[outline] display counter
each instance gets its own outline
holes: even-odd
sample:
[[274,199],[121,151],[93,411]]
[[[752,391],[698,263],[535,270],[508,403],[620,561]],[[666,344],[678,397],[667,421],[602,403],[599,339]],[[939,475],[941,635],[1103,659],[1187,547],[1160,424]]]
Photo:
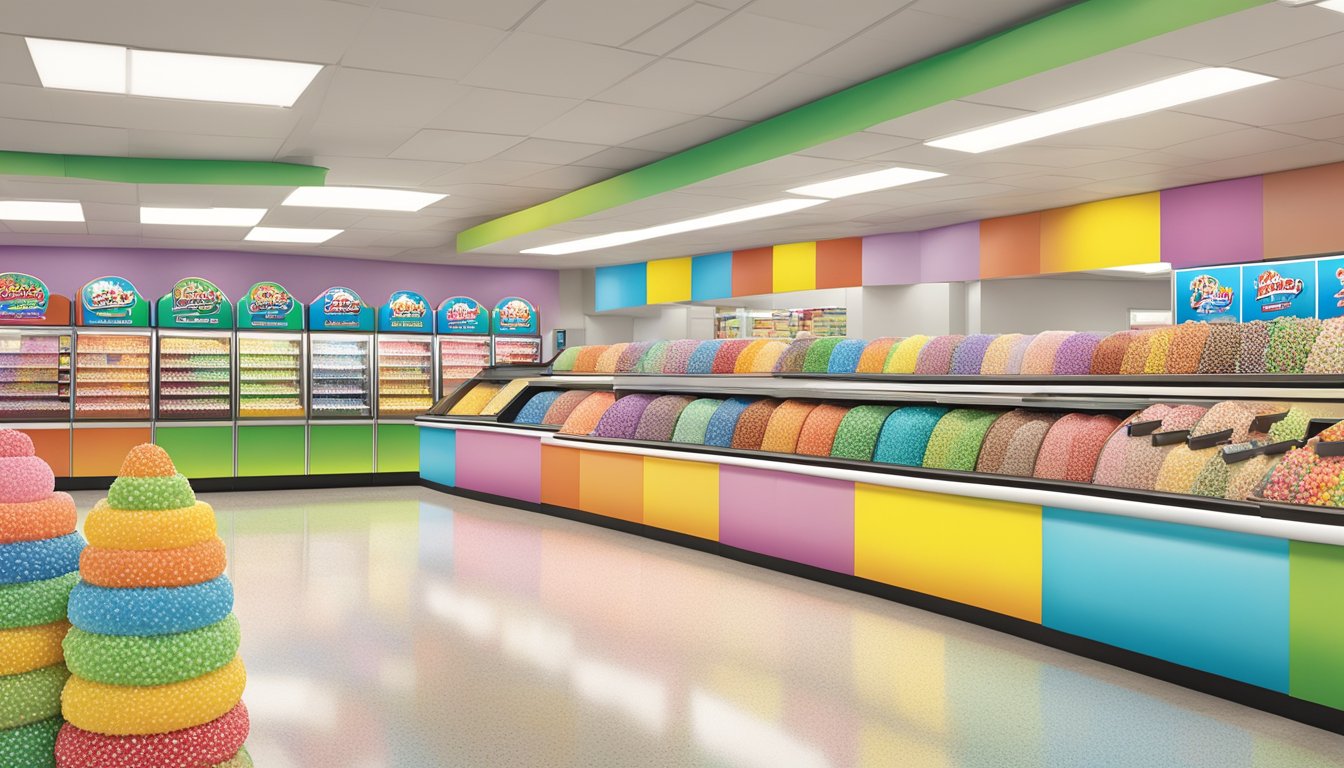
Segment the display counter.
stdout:
[[420,424],[421,479],[431,487],[624,530],[939,611],[1337,731],[1344,729],[1344,657],[1335,651],[1344,634],[1335,599],[1344,587],[1344,531],[1323,490],[1305,504],[1262,499],[1277,471],[1318,450],[1312,468],[1333,462],[1315,430],[1344,416],[1344,391],[1311,377],[1112,380],[949,377],[754,375],[518,375],[488,370],[440,402]]

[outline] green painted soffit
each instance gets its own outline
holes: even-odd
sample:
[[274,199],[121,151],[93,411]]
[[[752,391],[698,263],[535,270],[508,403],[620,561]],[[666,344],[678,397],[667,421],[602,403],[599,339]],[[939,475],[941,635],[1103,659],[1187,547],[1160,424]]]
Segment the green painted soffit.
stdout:
[[327,168],[289,163],[198,159],[166,159],[52,154],[0,151],[0,175],[59,177],[142,184],[324,186]]
[[1085,0],[1051,15],[915,63],[650,164],[463,231],[457,239],[458,252],[464,252],[675,189],[808,148],[941,103],[960,98],[1228,14],[1265,4],[1268,0]]

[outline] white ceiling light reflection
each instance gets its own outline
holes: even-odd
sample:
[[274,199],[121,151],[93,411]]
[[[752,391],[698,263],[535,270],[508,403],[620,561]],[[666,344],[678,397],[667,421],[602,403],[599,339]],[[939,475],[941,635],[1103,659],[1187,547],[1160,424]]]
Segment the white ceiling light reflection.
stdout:
[[444,584],[430,584],[424,590],[424,610],[428,615],[457,627],[470,636],[479,641],[487,640],[495,633],[499,620],[497,609],[486,600],[473,596],[464,594]]
[[647,730],[657,734],[666,731],[669,714],[668,687],[660,680],[640,672],[595,659],[580,658],[574,662],[571,677],[576,691],[586,699],[596,704],[616,709]]
[[568,669],[572,662],[575,651],[575,642],[572,630],[538,616],[510,615],[503,620],[500,635],[502,651],[509,657],[532,665],[549,674],[560,675]]
[[254,721],[332,732],[337,729],[340,718],[338,707],[340,697],[334,689],[306,677],[273,675],[253,672],[248,675],[246,704]]
[[690,708],[691,728],[695,741],[706,750],[722,758],[730,765],[748,768],[775,768],[786,765],[792,768],[828,768],[831,764],[819,749],[796,738],[778,724],[767,721],[699,688],[691,692]]

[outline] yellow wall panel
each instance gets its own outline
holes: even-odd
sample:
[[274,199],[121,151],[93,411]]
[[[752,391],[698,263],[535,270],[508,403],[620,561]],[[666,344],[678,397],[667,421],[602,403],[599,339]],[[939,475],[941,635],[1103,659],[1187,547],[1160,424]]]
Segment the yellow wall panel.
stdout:
[[715,464],[644,457],[644,524],[715,541],[719,539],[719,467]]
[[816,242],[806,242],[773,246],[773,292],[778,293],[795,291],[814,290],[816,286]]
[[690,301],[692,294],[692,259],[687,257],[647,262],[646,283],[647,303],[651,304]]
[[855,507],[855,575],[873,580],[967,604],[1039,623],[1041,618],[1042,513],[1040,507],[972,498],[856,484]]
[[1143,194],[1106,200],[1042,212],[1041,222],[1041,273],[1052,273],[1087,270],[1160,261],[1160,192]]

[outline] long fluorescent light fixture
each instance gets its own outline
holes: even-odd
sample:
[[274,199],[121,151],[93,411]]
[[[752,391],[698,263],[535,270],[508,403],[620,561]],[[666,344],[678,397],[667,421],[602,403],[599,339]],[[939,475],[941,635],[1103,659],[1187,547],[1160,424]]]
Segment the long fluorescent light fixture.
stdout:
[[930,146],[972,153],[989,151],[1087,127],[1140,115],[1274,81],[1275,77],[1224,67],[1212,67],[1199,69],[1133,88],[1062,107],[1032,114],[924,143]]
[[266,209],[240,208],[196,208],[142,207],[140,218],[142,224],[205,226],[234,227],[255,227],[267,213]]
[[296,62],[132,49],[121,46],[35,38],[24,38],[43,87],[152,97],[284,107],[291,107],[321,70],[323,65]]
[[302,243],[313,244],[322,243],[343,232],[343,229],[287,228],[258,226],[253,228],[243,239],[251,241],[286,243]]
[[447,194],[381,188],[329,186],[297,187],[281,204],[288,206],[336,208],[413,212],[446,198]]
[[527,254],[564,255],[619,246],[682,233],[750,221],[800,210],[827,202],[823,199],[797,198],[787,198],[686,220],[642,229],[619,232],[523,250]]
[[0,202],[0,220],[55,222],[81,222],[85,221],[81,203],[76,201],[38,201],[4,200]]
[[1317,4],[1321,7],[1333,11],[1344,13],[1344,0],[1325,0]]
[[947,176],[944,173],[896,167],[878,171],[860,174],[790,189],[787,191],[793,194],[832,199],[881,190]]

